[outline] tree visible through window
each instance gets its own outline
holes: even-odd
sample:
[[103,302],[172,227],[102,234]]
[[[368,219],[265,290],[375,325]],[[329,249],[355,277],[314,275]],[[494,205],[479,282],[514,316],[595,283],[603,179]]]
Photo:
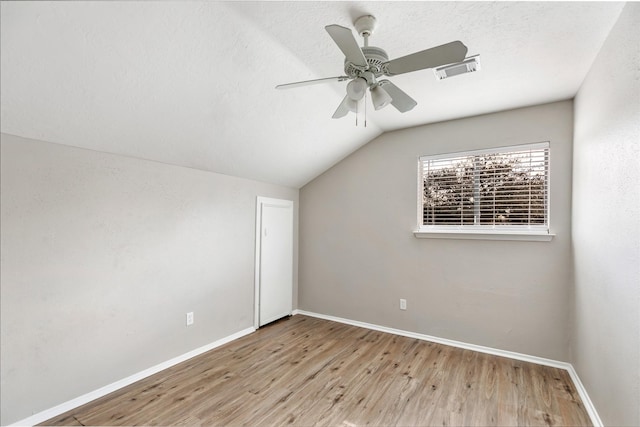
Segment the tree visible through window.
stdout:
[[423,196],[422,227],[455,226],[481,228],[543,228],[548,230],[548,179],[549,147],[548,143],[542,143],[491,150],[421,157]]

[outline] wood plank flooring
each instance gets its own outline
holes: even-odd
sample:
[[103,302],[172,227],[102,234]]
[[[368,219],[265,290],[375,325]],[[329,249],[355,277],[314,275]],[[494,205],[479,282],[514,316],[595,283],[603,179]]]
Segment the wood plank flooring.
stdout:
[[72,425],[281,426],[285,425],[356,426],[410,426],[569,425],[590,426],[591,422],[567,371],[370,330],[300,315],[260,328],[256,332],[199,356],[47,421],[42,425]]

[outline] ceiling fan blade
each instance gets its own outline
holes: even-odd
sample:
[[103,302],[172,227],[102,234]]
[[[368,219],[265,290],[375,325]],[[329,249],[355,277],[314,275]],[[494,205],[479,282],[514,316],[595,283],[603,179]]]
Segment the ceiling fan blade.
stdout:
[[461,41],[455,41],[449,43],[425,50],[392,60],[386,63],[386,75],[396,75],[439,66],[463,61],[466,55],[468,49]]
[[339,105],[332,117],[334,119],[341,118],[345,116],[349,113],[350,110],[349,105],[349,98],[350,97],[346,96],[345,97]]
[[348,28],[333,24],[325,26],[326,30],[343,53],[348,61],[358,66],[367,67],[368,65],[367,61],[362,51],[354,37],[352,31]]
[[390,95],[392,99],[391,103],[399,112],[404,113],[413,109],[417,104],[417,102],[394,84],[388,80],[379,80],[379,85],[383,87],[386,92]]
[[350,78],[347,76],[339,76],[337,77],[333,77],[317,79],[297,82],[290,83],[277,85],[275,89],[286,89],[304,86],[319,84],[336,81],[339,82],[344,81]]

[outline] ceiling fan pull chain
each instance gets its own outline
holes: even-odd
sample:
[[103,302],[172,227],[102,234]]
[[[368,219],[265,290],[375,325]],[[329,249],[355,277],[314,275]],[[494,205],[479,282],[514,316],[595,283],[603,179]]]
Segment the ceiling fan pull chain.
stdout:
[[367,95],[365,90],[364,103],[364,126],[366,129],[367,125],[367,106],[366,108],[367,102]]

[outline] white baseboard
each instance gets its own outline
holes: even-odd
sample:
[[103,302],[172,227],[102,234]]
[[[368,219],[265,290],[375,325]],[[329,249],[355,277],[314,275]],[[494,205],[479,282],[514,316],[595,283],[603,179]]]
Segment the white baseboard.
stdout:
[[152,375],[166,369],[232,341],[256,331],[254,327],[250,327],[206,345],[171,359],[115,382],[46,410],[40,412],[10,425],[11,426],[33,426],[82,405],[99,398]]
[[597,427],[603,427],[604,425],[593,403],[589,397],[587,392],[572,364],[568,364],[569,366],[567,370],[572,380],[591,419],[593,425]]
[[427,335],[387,327],[343,318],[327,315],[297,309],[293,311],[293,315],[299,314],[337,322],[364,328],[432,342],[455,347],[513,359],[566,370],[569,374],[579,394],[587,412],[590,417],[592,422],[595,427],[603,427],[603,424],[594,406],[576,372],[573,366],[569,363],[515,352],[498,349]]

